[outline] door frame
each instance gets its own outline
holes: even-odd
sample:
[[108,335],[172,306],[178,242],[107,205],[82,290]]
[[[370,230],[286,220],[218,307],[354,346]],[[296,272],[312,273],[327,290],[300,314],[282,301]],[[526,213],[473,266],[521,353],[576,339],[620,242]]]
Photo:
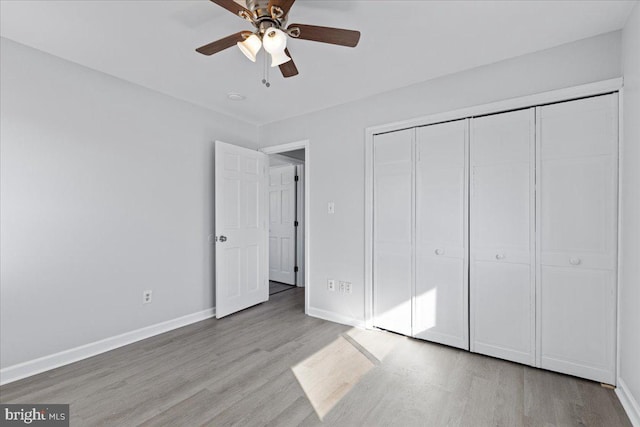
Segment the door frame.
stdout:
[[304,221],[303,225],[304,231],[304,273],[305,295],[305,314],[308,314],[311,290],[310,273],[310,227],[311,223],[310,218],[310,185],[311,157],[309,148],[310,144],[309,140],[294,141],[296,142],[286,143],[262,148],[258,151],[268,155],[277,154],[294,150],[301,149],[305,149],[304,176],[303,180],[304,186]]
[[557,102],[620,91],[623,86],[623,78],[615,78],[606,80],[509,99],[410,119],[386,124],[368,127],[365,130],[365,256],[364,313],[365,327],[373,330],[373,212],[374,204],[373,197],[374,193],[373,182],[373,145],[374,135],[395,131],[484,115],[510,111],[516,109],[533,107],[544,104]]

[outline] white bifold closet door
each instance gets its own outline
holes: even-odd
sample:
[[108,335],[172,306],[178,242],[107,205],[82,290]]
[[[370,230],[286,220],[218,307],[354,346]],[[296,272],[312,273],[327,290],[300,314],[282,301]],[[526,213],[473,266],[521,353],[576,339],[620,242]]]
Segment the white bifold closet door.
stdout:
[[539,244],[537,281],[538,353],[540,367],[612,384],[615,382],[615,349],[617,242],[617,188],[618,134],[617,93],[539,107],[537,136],[539,191],[537,211]]
[[413,142],[414,129],[374,135],[374,247],[373,308],[374,326],[406,335],[411,335],[413,282],[412,272],[413,268]]
[[413,325],[413,336],[419,338],[461,348],[468,349],[468,234],[468,167],[468,119],[416,128],[416,239],[415,243],[416,261],[415,294]]
[[531,365],[535,365],[535,294],[534,265],[535,161],[535,131],[534,108],[471,119],[470,165],[471,180],[470,215],[470,317],[471,351]]

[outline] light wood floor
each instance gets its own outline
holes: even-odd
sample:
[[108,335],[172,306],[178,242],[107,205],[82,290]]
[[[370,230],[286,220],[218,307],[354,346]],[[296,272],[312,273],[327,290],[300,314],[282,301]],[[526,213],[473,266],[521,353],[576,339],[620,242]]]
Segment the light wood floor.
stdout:
[[[290,426],[304,425],[359,426],[571,426],[631,426],[613,391],[602,388],[599,384],[382,332],[353,330],[349,327],[308,317],[303,314],[304,288],[299,288],[272,296],[269,302],[220,320],[207,320],[70,365],[1,387],[0,398],[1,403],[71,403],[71,426],[199,426],[255,425]],[[322,422],[316,408],[324,415]]]

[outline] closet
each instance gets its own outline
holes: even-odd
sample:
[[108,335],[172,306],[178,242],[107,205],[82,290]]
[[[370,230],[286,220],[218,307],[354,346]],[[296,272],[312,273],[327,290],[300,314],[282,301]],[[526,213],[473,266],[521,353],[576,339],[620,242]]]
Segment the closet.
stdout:
[[372,320],[375,327],[491,356],[608,383],[615,384],[617,233],[618,93],[608,94],[373,135],[373,213]]
[[376,136],[374,146],[375,183],[374,188],[374,208],[376,220],[374,224],[374,270],[375,282],[373,299],[376,326],[388,330],[410,336],[412,332],[413,266],[413,238],[414,234],[413,221],[414,214],[413,197],[413,130],[405,130]]
[[452,122],[416,128],[415,239],[416,266],[415,271],[415,294],[412,336],[461,348],[468,349],[468,297],[467,293],[468,261],[467,241],[468,219],[467,167],[468,157],[468,120],[461,120]]
[[537,199],[537,231],[538,235],[537,298],[539,367],[613,384],[615,380],[616,300],[617,247],[618,119],[618,94],[613,94],[545,106],[538,108],[537,170],[539,175],[539,193]]
[[534,318],[535,285],[534,274],[534,211],[535,207],[534,190],[535,181],[534,170],[535,129],[534,108],[471,119],[472,141],[470,154],[471,182],[470,216],[471,220],[470,264],[471,324],[471,350],[480,353],[527,364],[535,364],[534,342],[535,338]]
[[374,292],[373,297],[375,326],[384,329],[461,348],[468,349],[468,249],[468,192],[468,119],[383,134],[374,136]]

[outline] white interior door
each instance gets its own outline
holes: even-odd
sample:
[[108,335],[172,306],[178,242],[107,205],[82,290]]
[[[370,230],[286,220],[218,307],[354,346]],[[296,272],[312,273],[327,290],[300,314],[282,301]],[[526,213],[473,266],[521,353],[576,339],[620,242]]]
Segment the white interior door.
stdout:
[[296,165],[270,167],[269,180],[269,275],[270,280],[292,285],[296,283],[295,271],[296,257],[296,234],[295,230],[296,210],[296,186],[295,181]]
[[541,367],[611,384],[615,384],[615,348],[617,237],[617,168],[618,136],[617,95],[613,94],[540,107],[538,111],[538,172],[539,176],[538,221],[539,252],[538,257],[538,342]]
[[468,119],[452,122],[421,127],[416,130],[416,267],[415,300],[413,322],[413,336],[461,348],[468,349],[468,252],[467,248],[468,234],[468,197],[467,188]]
[[220,318],[251,306],[268,300],[267,241],[268,236],[266,195],[267,191],[267,156],[260,152],[216,141],[215,146],[215,213],[216,247],[216,317]]
[[534,187],[534,165],[535,133],[534,108],[471,119],[470,159],[471,171],[470,228],[470,277],[471,351],[531,365],[535,365],[535,317],[534,244],[535,240],[534,217],[535,210]]
[[407,335],[411,335],[412,316],[413,226],[413,140],[414,130],[410,129],[374,136],[374,245],[373,306],[374,326]]

